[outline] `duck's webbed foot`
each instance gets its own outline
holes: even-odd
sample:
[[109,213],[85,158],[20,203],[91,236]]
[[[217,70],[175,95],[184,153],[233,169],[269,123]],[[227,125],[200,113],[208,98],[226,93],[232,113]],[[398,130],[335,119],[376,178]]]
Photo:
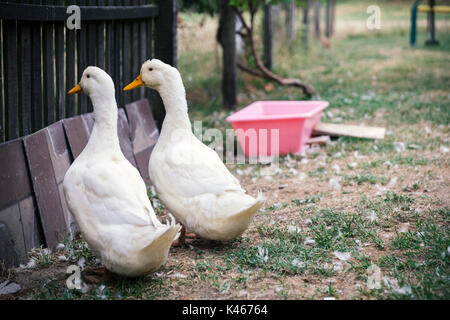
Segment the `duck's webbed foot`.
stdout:
[[105,267],[101,267],[97,268],[91,269],[88,272],[93,274],[84,276],[85,280],[92,283],[97,283],[108,282],[112,280],[114,275],[114,274]]
[[179,238],[173,242],[172,246],[177,247],[190,244],[197,238],[197,235],[193,233],[186,233],[186,229],[185,229],[184,225],[182,225]]

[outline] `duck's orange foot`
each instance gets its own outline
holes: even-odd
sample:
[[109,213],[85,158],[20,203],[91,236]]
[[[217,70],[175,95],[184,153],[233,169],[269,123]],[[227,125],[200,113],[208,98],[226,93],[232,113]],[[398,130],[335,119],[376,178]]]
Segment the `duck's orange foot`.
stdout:
[[104,267],[101,267],[97,268],[91,269],[87,272],[93,273],[93,275],[88,275],[84,276],[85,280],[88,282],[97,284],[103,282],[108,282],[112,280],[114,274],[110,271]]
[[172,246],[177,247],[179,247],[184,245],[188,245],[192,243],[197,237],[197,235],[193,233],[186,233],[185,227],[183,225],[180,231],[180,235],[179,238],[172,243]]
[[193,243],[195,239],[185,238],[182,241],[180,238],[176,240],[172,243],[173,248],[174,247],[180,247],[184,245],[188,245]]

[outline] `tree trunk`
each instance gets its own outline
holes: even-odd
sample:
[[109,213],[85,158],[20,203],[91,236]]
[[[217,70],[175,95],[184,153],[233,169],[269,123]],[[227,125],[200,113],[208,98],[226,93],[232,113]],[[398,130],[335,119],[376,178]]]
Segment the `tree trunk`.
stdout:
[[242,23],[245,30],[244,36],[246,37],[248,45],[250,46],[251,52],[255,60],[256,65],[259,70],[255,70],[241,63],[238,64],[239,68],[251,74],[263,77],[277,82],[282,85],[295,86],[301,88],[305,94],[309,96],[313,96],[317,94],[314,88],[304,83],[300,79],[292,78],[284,78],[272,72],[265,66],[260,57],[257,51],[254,38],[254,19],[257,11],[254,7],[250,12],[250,24],[247,24],[243,16],[243,13],[237,8],[235,8],[235,12],[236,12],[239,18]]
[[332,0],[327,0],[326,3],[326,9],[325,13],[326,21],[326,28],[325,33],[327,38],[331,38],[332,32],[332,6],[333,8]]
[[314,34],[317,39],[320,39],[320,16],[321,2],[317,1],[314,1]]
[[310,0],[307,0],[305,6],[303,13],[303,40],[306,46],[308,45],[309,37],[309,16]]
[[236,17],[233,8],[228,5],[229,0],[222,0],[220,19],[220,29],[219,36],[223,51],[222,60],[222,86],[223,106],[228,109],[235,107],[237,103],[237,70],[236,63],[237,65],[236,52],[236,39],[235,34]]
[[336,4],[336,0],[332,0],[331,10],[330,25],[331,23],[330,35],[332,36],[334,35],[335,27],[335,18]]
[[295,15],[296,5],[295,1],[293,1],[286,4],[286,24],[287,38],[290,43],[294,38],[295,34]]
[[273,59],[273,45],[272,36],[273,32],[272,25],[272,10],[271,5],[265,5],[264,8],[263,32],[264,54],[263,58],[264,60],[264,65],[268,70],[272,69]]

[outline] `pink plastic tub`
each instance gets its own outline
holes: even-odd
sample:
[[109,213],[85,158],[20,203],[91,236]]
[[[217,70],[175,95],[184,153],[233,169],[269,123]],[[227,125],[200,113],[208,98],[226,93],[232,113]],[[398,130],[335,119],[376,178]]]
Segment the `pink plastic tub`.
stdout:
[[330,104],[326,101],[257,101],[226,118],[226,120],[232,124],[239,142],[246,156],[252,157],[259,156],[284,155],[290,153],[298,154],[302,152],[306,143],[310,136],[313,128],[320,119],[322,111]]

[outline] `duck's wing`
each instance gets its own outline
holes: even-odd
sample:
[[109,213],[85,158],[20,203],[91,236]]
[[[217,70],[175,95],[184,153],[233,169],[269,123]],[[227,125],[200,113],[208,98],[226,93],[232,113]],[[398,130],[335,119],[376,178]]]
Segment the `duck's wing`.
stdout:
[[171,190],[184,197],[191,197],[206,193],[220,194],[227,191],[244,191],[237,180],[228,170],[216,152],[199,141],[195,138],[191,143],[180,143],[164,152],[160,154],[160,160],[161,167],[154,170],[153,174],[158,177],[159,184],[163,184],[167,190]]
[[113,224],[149,225],[151,223],[155,226],[161,226],[154,213],[153,209],[147,196],[145,184],[136,169],[129,164],[122,162],[126,160],[116,162],[110,161],[92,165],[89,169],[84,171],[81,181],[82,187],[84,191],[86,203],[92,210],[101,223],[106,225]]

